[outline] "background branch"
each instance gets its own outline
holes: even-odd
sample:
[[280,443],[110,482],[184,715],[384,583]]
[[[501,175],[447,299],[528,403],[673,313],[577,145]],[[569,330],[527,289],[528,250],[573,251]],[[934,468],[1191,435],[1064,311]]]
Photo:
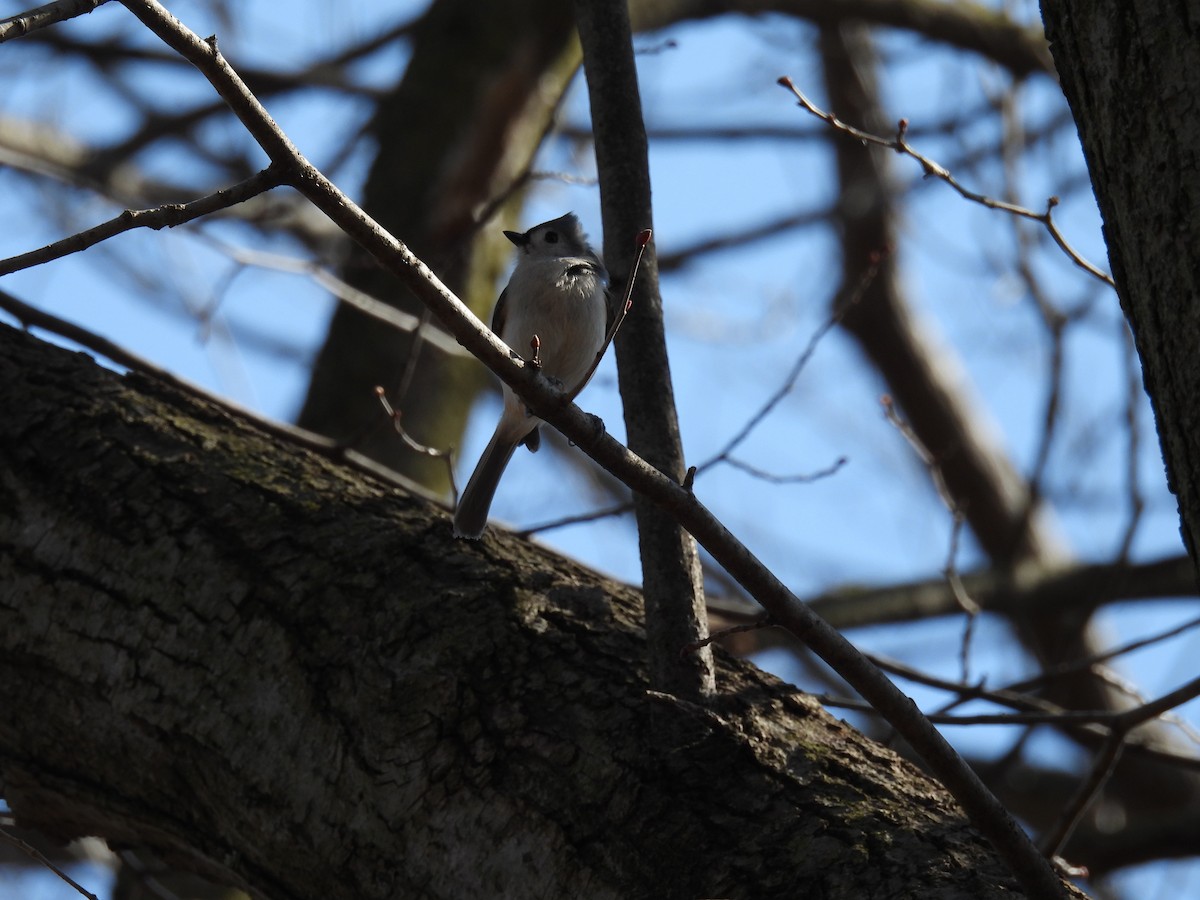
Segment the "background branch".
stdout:
[[[653,225],[647,148],[626,6],[597,0],[576,0],[575,6],[586,71],[595,137],[607,261],[616,298],[624,295],[636,248],[633,238]],[[641,495],[634,495],[653,677],[658,689],[696,702],[714,692],[711,654],[707,647],[683,656],[682,649],[703,640],[708,633],[699,559],[693,537],[669,514]],[[627,325],[615,346],[629,448],[678,485],[686,472],[666,346],[654,245],[649,246],[634,291]]]

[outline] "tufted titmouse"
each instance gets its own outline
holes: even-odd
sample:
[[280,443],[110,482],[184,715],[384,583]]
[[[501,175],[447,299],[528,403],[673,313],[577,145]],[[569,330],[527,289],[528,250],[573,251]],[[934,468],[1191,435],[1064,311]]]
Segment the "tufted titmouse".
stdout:
[[[580,388],[605,340],[607,316],[606,288],[607,272],[588,243],[576,216],[570,213],[520,233],[505,231],[505,235],[519,250],[516,266],[495,307],[491,328],[506,344],[520,352],[537,336],[542,371],[569,392]],[[504,408],[498,425],[460,497],[454,517],[454,534],[459,538],[476,539],[482,535],[496,487],[517,446],[524,443],[532,452],[538,450],[540,420],[529,413],[522,399],[507,385],[503,386]]]

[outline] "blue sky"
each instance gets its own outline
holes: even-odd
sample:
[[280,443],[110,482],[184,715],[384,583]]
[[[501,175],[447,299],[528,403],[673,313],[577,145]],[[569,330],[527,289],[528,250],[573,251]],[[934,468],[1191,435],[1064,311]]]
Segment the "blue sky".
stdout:
[[[843,456],[849,461],[836,475],[810,484],[772,486],[730,467],[717,467],[697,481],[698,496],[802,597],[844,582],[878,583],[935,576],[945,564],[952,523],[907,444],[880,412],[884,389],[847,337],[835,331],[824,338],[793,390],[740,449],[738,457],[779,475],[821,471]],[[293,417],[307,384],[307,364],[321,341],[333,302],[310,278],[235,263],[230,245],[298,257],[294,242],[219,223],[171,231],[133,233],[59,263],[6,277],[2,286],[19,297],[96,331],[208,389],[280,419]],[[682,435],[689,462],[701,462],[720,449],[777,386],[826,317],[838,270],[837,243],[827,229],[806,229],[703,258],[663,278],[662,289]],[[1012,263],[1014,230],[1005,216],[964,201],[941,183],[924,181],[915,162],[895,156],[892,169],[914,198],[903,212],[901,258],[905,288],[1020,470],[1030,471],[1040,442],[1048,348]],[[1056,528],[1072,554],[1088,561],[1111,558],[1126,528],[1125,356],[1117,296],[1039,240],[1031,261],[1056,303],[1090,309],[1066,341],[1061,432],[1050,459],[1048,487]],[[792,126],[822,131],[774,81],[786,73],[818,104],[825,103],[809,27],[776,17],[706,21],[637,40],[644,107],[651,127]],[[654,143],[651,149],[656,239],[661,254],[777,216],[824,208],[834,199],[835,173],[825,140],[745,140]],[[250,0],[226,24],[201,2],[173,2],[172,11],[200,34],[219,33],[222,50],[235,66],[293,67],[407,16],[403,4],[296,4],[282,20],[276,5]],[[0,46],[0,116],[50,124],[94,145],[120,139],[133,121],[128,105],[75,66],[40,67],[46,53],[17,43]],[[909,120],[914,135],[965,110],[997,103],[1008,85],[1003,73],[970,55],[937,52],[906,34],[886,32],[879,37],[888,110]],[[1100,225],[1076,138],[1069,130],[1024,154],[1018,162],[1020,201],[1039,210],[1051,193],[1063,193],[1055,220],[1082,255],[1106,268]],[[0,167],[0,257],[22,252],[118,213],[122,205],[27,179]],[[605,504],[570,465],[520,452],[500,488],[492,515],[522,527]],[[310,92],[267,103],[282,127],[317,166],[326,166],[361,125],[368,107],[331,92]],[[542,180],[527,206],[527,226],[574,209],[598,244],[601,236],[593,163],[562,139],[549,142],[537,167],[585,181]],[[1137,404],[1142,443],[1136,466],[1148,508],[1133,545],[1133,559],[1150,559],[1181,552],[1175,503],[1167,492],[1148,402]],[[942,620],[917,627],[863,629],[851,636],[863,646],[954,677],[962,622]],[[539,539],[619,579],[639,580],[636,540],[626,519],[555,530]],[[1149,696],[1170,689],[1193,675],[1198,638],[1188,635],[1122,666]],[[1098,621],[1125,641],[1197,614],[1194,601],[1163,601],[1106,610]],[[997,684],[1029,670],[1001,623],[985,619],[976,638],[972,669]],[[946,163],[998,143],[999,116],[986,114],[945,135],[912,139],[919,149]],[[166,109],[210,96],[198,74],[158,67],[139,89],[147,102]],[[119,5],[111,4],[62,28],[76,36],[129,35],[151,48],[157,44]],[[1061,115],[1065,104],[1051,80],[1032,78],[1018,91],[1018,116],[1028,131]],[[138,158],[143,174],[205,184],[204,166],[168,147]],[[611,358],[578,402],[623,435]],[[464,477],[490,434],[499,404],[483,398],[458,456]],[[386,88],[404,67],[404,49],[389,49],[356,68],[362,84]],[[1000,753],[1015,736],[1011,729],[959,729],[950,737],[972,752]],[[333,177],[356,196],[371,150],[361,141]],[[956,170],[963,181],[987,193],[1003,189],[1001,167],[991,162]],[[1200,883],[1195,866],[1163,864],[1131,884]],[[587,123],[586,93],[577,79],[563,111],[564,122]],[[222,121],[203,130],[212,147],[244,142],[236,126]],[[1037,740],[1042,760],[1072,759],[1079,751],[1048,736]],[[295,355],[268,354],[243,338],[249,332],[276,338]],[[767,653],[760,662],[799,681],[786,656]],[[980,560],[969,538],[957,558],[964,570]],[[1035,4],[1021,2],[1016,14],[1035,17]],[[1195,703],[1179,711],[1196,724]],[[0,2],[0,16],[23,6]],[[914,687],[919,703],[934,696]]]

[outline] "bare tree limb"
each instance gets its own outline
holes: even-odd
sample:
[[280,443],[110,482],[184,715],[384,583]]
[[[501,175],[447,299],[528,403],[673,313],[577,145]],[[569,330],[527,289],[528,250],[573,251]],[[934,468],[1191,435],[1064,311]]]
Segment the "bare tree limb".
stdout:
[[85,250],[114,236],[139,228],[160,229],[174,227],[238,204],[283,184],[284,180],[279,170],[272,166],[239,183],[186,203],[165,205],[153,209],[127,210],[103,223],[41,248],[0,261],[0,276],[49,262]]
[[[545,897],[758,896],[877,897],[880,881],[906,885],[923,897],[1012,897],[1019,883],[938,785],[770,676],[735,660],[719,660],[725,692],[706,708],[649,689],[638,593],[507,535],[472,553],[453,541],[443,511],[263,435],[255,426],[156,380],[106,371],[77,355],[0,326],[0,396],[26,399],[0,426],[0,493],[14,501],[0,518],[0,566],[13,575],[1,597],[0,657],[11,715],[0,718],[0,779],[22,822],[62,838],[96,832],[119,844],[146,841],[178,864],[269,897],[390,900],[398,896],[483,897],[506,893]],[[692,723],[686,743],[663,746],[652,738],[651,722],[662,715]],[[447,822],[453,829],[455,865],[446,865]]]
[[[682,482],[686,469],[667,354],[655,250],[648,246],[641,277],[631,285],[635,236],[652,227],[648,150],[632,46],[631,30],[626,5],[594,0],[576,0],[575,9],[584,59],[595,140],[605,238],[604,253],[614,284],[634,290],[628,326],[616,347],[619,382],[630,449],[674,481]],[[682,649],[708,636],[702,574],[695,542],[672,516],[639,495],[633,499],[637,518],[652,672],[659,689],[698,703],[714,692],[711,650],[681,656]]]
[[84,888],[64,871],[36,848],[26,841],[11,832],[7,824],[0,824],[0,839],[23,852],[31,859],[55,874],[60,879],[71,887],[78,893],[90,900],[98,900],[97,896]]
[[297,188],[388,269],[404,280],[456,337],[527,401],[532,411],[561,430],[605,468],[677,518],[776,620],[793,632],[844,677],[893,724],[962,805],[972,822],[988,837],[1032,896],[1040,898],[1067,897],[1068,889],[1018,825],[949,744],[900,691],[841,636],[804,605],[688,491],[606,435],[576,407],[562,407],[561,396],[541,374],[519,360],[400,242],[384,231],[320,173],[296,149],[216,50],[215,46],[193,34],[155,0],[121,0],[153,32],[198,67],[276,164],[283,166]]
[[23,36],[39,29],[91,12],[109,0],[58,0],[43,6],[0,20],[0,43]]
[[860,142],[885,147],[912,158],[921,165],[926,177],[933,177],[942,180],[965,199],[983,206],[1040,223],[1058,246],[1074,264],[1090,275],[1111,287],[1115,286],[1112,277],[1082,257],[1065,239],[1052,217],[1052,210],[1060,203],[1057,197],[1048,198],[1045,212],[1040,213],[1016,204],[996,199],[964,187],[948,169],[926,156],[916,151],[907,143],[906,136],[908,125],[905,119],[900,120],[896,137],[889,139],[849,126],[834,115],[818,108],[798,89],[788,76],[779,78],[779,84],[791,91],[803,109],[826,122],[834,129]]

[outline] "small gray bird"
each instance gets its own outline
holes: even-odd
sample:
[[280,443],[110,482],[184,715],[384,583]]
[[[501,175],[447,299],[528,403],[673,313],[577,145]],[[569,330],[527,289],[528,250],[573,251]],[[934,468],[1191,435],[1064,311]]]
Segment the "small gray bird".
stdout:
[[[576,216],[570,213],[520,233],[505,231],[504,235],[519,249],[517,264],[495,307],[491,329],[509,346],[525,357],[535,334],[540,342],[539,353],[543,374],[558,381],[568,393],[581,385],[603,343],[607,326],[606,272],[595,251],[589,245]],[[476,540],[482,535],[497,485],[517,446],[524,443],[532,452],[538,450],[540,420],[529,412],[520,397],[507,384],[503,386],[504,410],[494,433],[460,497],[454,517],[454,536]]]

